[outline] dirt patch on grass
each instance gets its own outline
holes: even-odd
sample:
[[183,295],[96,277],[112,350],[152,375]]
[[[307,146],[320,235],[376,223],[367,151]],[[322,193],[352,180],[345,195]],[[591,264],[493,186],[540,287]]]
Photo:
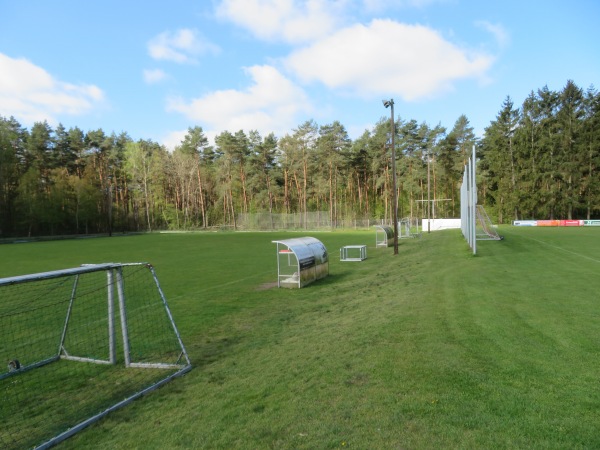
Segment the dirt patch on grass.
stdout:
[[256,287],[255,291],[260,291],[267,290],[272,288],[277,287],[277,281],[273,282],[264,283]]

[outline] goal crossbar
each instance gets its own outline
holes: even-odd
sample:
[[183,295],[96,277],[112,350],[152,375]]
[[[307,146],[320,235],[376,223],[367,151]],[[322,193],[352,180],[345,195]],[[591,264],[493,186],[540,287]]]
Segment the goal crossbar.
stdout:
[[126,264],[116,263],[105,263],[103,264],[86,264],[79,267],[67,269],[30,274],[21,276],[16,276],[4,278],[0,278],[0,286],[36,281],[44,280],[80,274],[112,269],[125,266],[139,265],[148,264],[146,263],[130,263]]

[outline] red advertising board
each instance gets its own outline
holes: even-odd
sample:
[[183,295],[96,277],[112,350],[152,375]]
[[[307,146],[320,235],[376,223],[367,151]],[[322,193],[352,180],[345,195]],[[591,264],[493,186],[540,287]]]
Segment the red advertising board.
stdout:
[[581,220],[561,220],[560,222],[560,226],[582,226],[583,224]]

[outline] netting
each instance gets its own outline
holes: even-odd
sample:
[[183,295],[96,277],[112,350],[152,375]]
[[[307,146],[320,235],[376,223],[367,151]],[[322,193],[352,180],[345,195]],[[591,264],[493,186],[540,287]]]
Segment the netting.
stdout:
[[473,146],[472,155],[465,166],[463,174],[463,181],[460,188],[461,198],[461,229],[463,234],[474,254],[477,254],[476,233],[476,213],[477,197],[476,174],[476,157],[475,146]]
[[482,205],[477,205],[477,223],[476,232],[477,240],[501,240],[502,238],[494,227],[487,213]]
[[20,277],[0,279],[0,361],[4,362],[0,368],[0,449],[17,449],[51,445],[69,436],[87,424],[87,420],[99,417],[188,370],[191,366],[152,266],[145,264],[108,264]]
[[398,235],[399,239],[411,238],[420,237],[419,219],[415,217],[406,217],[399,220],[398,227]]

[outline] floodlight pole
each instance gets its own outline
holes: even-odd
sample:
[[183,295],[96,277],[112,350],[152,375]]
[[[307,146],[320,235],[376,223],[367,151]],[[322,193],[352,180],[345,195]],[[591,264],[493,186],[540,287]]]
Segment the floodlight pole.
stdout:
[[398,255],[398,212],[397,189],[396,163],[395,148],[395,132],[394,109],[394,99],[384,100],[383,103],[386,108],[391,106],[391,116],[390,120],[391,132],[391,149],[393,184],[393,204],[394,238],[394,255]]
[[109,237],[112,237],[112,208],[113,210],[112,186],[111,177],[109,177],[108,186],[108,229]]

